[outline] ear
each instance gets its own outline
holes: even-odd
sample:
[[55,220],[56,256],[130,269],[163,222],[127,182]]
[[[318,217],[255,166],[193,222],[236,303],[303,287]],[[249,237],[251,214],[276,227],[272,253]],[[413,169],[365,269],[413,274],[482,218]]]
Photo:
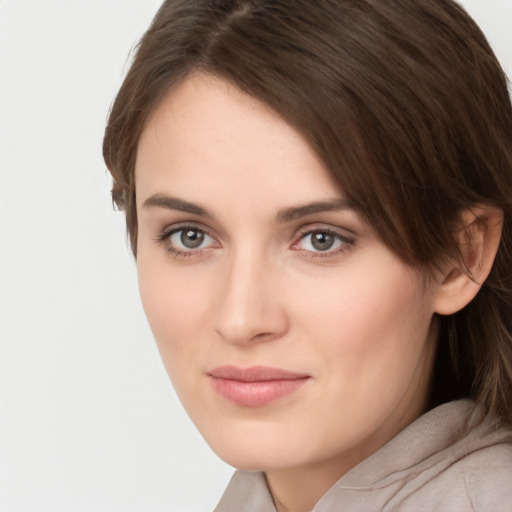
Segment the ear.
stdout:
[[459,247],[459,257],[448,264],[440,277],[440,285],[435,298],[434,307],[435,312],[442,315],[450,315],[462,309],[475,297],[491,270],[499,245],[503,223],[503,213],[501,209],[487,206],[479,206],[461,212],[461,227],[457,234],[457,239]]

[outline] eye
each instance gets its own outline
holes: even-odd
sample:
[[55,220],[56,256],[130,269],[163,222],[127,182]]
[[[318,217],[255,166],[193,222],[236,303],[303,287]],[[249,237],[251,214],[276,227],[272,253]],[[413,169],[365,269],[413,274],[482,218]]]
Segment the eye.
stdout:
[[343,250],[354,243],[353,241],[342,235],[333,231],[324,229],[318,229],[304,232],[301,237],[292,247],[293,249],[307,251],[315,253],[325,253],[326,256]]
[[207,245],[214,240],[204,232],[196,228],[184,228],[186,229],[181,229],[173,233],[169,238],[170,242],[175,246],[181,249],[195,250],[201,248],[205,244]]
[[179,256],[192,255],[201,251],[217,245],[216,240],[202,229],[194,226],[181,226],[165,232],[156,240],[164,244],[165,248],[173,254]]

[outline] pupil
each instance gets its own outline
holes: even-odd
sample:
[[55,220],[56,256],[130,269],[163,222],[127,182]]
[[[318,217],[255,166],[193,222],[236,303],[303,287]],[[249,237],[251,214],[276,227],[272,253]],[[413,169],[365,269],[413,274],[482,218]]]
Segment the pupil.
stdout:
[[320,251],[324,251],[330,249],[334,243],[334,237],[327,233],[323,233],[319,232],[312,235],[312,244],[314,248]]
[[200,231],[192,230],[184,230],[181,235],[181,241],[186,248],[193,249],[199,247],[203,243],[204,239],[204,233]]

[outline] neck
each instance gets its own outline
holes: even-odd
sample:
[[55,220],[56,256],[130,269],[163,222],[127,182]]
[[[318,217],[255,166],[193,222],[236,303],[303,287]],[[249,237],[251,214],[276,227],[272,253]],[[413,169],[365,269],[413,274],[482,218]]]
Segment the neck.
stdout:
[[341,460],[337,457],[328,462],[324,460],[317,464],[312,464],[302,467],[271,471],[267,471],[265,475],[277,512],[309,512],[334,483],[359,462],[349,456]]

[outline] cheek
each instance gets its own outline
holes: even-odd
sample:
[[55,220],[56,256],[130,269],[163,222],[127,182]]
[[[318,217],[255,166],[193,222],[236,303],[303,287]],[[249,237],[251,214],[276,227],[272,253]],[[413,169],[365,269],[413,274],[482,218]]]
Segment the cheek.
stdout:
[[165,365],[172,379],[176,369],[192,363],[199,342],[203,337],[200,331],[205,324],[205,313],[210,309],[207,297],[207,291],[202,286],[199,290],[196,283],[180,273],[172,272],[166,265],[160,266],[154,262],[146,262],[143,256],[138,258],[138,272],[139,288],[142,302],[147,318]]
[[[387,266],[385,275],[377,278],[370,272],[362,271],[336,277],[328,276],[322,279],[317,278],[311,283],[305,282],[302,290],[294,290],[296,297],[307,297],[306,301],[295,300],[301,309],[298,315],[316,329],[323,329],[329,332],[333,326],[337,326],[337,332],[349,343],[353,343],[357,346],[360,342],[359,338],[366,332],[380,329],[400,331],[406,329],[426,312],[422,306],[423,302],[417,278],[409,272],[395,270],[392,266]],[[375,337],[374,342],[379,341]]]
[[315,417],[325,419],[326,438],[340,446],[348,440],[355,440],[370,436],[384,425],[390,427],[418,403],[422,401],[425,393],[424,384],[428,380],[432,356],[428,343],[431,314],[428,307],[428,297],[419,278],[407,270],[391,265],[385,265],[387,272],[381,272],[378,280],[373,273],[361,272],[329,283],[318,281],[315,293],[309,295],[309,307],[302,310],[301,329],[304,333],[311,359],[316,362],[318,388],[323,390],[313,402]]
[[176,392],[189,414],[201,395],[200,382],[197,377],[203,372],[202,364],[204,353],[209,350],[208,339],[204,334],[206,323],[204,313],[208,308],[205,289],[197,290],[194,281],[183,279],[180,273],[171,272],[167,266],[159,267],[153,264],[148,266],[144,265],[144,260],[138,260],[138,271],[141,300],[164,366]]
[[[309,294],[307,308],[304,304],[296,317],[317,351],[324,351],[326,364],[330,365],[329,375],[352,382],[351,389],[358,386],[362,389],[366,387],[393,384],[404,378],[410,378],[409,369],[403,362],[409,362],[412,366],[421,356],[422,350],[428,335],[432,314],[429,308],[429,298],[418,275],[392,260],[383,260],[381,267],[366,265],[366,271],[355,272],[337,279],[317,280],[313,292]],[[343,371],[334,371],[339,367]]]

